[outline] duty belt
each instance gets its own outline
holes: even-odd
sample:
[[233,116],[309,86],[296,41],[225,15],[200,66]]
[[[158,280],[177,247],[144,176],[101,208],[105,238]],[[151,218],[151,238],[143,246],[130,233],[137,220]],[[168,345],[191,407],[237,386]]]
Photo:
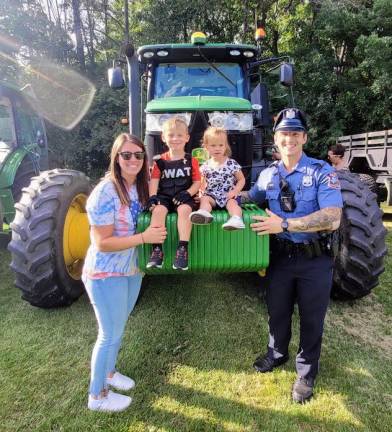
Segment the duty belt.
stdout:
[[276,255],[299,256],[303,256],[309,258],[313,258],[318,257],[324,254],[325,255],[334,257],[336,254],[336,247],[335,249],[332,235],[328,235],[323,238],[301,243],[296,243],[285,239],[281,239],[275,236],[271,236],[271,246],[270,246],[272,255]]

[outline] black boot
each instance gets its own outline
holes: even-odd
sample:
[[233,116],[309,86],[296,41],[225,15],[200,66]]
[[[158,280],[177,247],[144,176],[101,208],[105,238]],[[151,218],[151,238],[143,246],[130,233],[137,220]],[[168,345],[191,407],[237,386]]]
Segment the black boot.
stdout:
[[263,373],[272,371],[275,368],[287,362],[289,358],[288,354],[278,359],[274,359],[270,358],[268,354],[263,355],[265,356],[261,356],[256,359],[253,365],[253,366],[258,372]]
[[297,378],[293,386],[292,393],[292,397],[294,402],[300,403],[304,403],[312,398],[313,395],[314,379],[310,378],[307,379],[302,377],[297,377]]

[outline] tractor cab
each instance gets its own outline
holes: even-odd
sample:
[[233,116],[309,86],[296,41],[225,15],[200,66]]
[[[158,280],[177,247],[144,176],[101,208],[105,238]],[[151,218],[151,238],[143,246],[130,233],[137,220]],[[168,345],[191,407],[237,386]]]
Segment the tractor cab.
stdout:
[[0,88],[0,211],[0,232],[5,222],[8,226],[15,216],[14,203],[20,199],[22,188],[28,185],[32,176],[39,174],[40,168],[47,169],[48,165],[48,154],[45,127],[43,121],[30,106],[19,89],[9,84],[1,83]]
[[[127,55],[130,96],[130,132],[140,135],[141,130],[145,130],[145,140],[150,162],[155,154],[164,152],[166,148],[161,139],[162,124],[172,116],[181,116],[186,120],[191,138],[185,150],[190,153],[200,147],[203,134],[208,126],[222,127],[227,131],[233,156],[242,167],[249,188],[261,169],[266,166],[267,132],[271,126],[267,85],[261,82],[259,71],[259,65],[271,62],[281,62],[281,58],[261,59],[261,48],[253,45],[241,44],[207,43],[207,38],[202,32],[192,34],[191,43],[149,45],[140,47],[135,54],[133,47],[128,47],[124,50]],[[124,85],[121,68],[111,68],[109,72],[109,83],[114,89]],[[283,62],[281,69],[281,84],[292,85],[292,65]],[[146,98],[140,103],[139,93]],[[142,71],[140,80],[138,71]],[[136,80],[141,87],[137,87]]]

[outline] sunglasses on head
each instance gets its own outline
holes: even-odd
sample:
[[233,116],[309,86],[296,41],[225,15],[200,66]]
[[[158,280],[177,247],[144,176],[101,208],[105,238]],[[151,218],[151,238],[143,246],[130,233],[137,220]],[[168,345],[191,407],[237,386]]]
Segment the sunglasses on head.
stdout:
[[125,152],[119,152],[118,155],[119,155],[125,160],[130,160],[132,157],[133,156],[138,160],[143,160],[145,155],[145,152],[143,151],[132,152],[128,151],[123,151]]

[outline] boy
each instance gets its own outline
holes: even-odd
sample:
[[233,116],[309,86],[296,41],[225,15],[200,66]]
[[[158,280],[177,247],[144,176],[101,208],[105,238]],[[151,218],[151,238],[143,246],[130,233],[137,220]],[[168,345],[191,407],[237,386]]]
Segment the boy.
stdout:
[[[191,233],[192,225],[189,219],[190,213],[198,207],[192,197],[198,193],[201,182],[199,167],[197,160],[185,152],[185,146],[189,139],[188,127],[185,121],[178,117],[173,117],[164,123],[162,129],[162,140],[169,148],[168,152],[154,157],[154,161],[149,188],[150,197],[146,206],[152,213],[150,225],[156,227],[165,226],[166,213],[176,211],[178,215],[177,225],[179,236],[179,243],[172,269],[188,270],[188,244]],[[146,268],[161,268],[163,261],[163,252],[161,244],[153,244],[152,253]]]

